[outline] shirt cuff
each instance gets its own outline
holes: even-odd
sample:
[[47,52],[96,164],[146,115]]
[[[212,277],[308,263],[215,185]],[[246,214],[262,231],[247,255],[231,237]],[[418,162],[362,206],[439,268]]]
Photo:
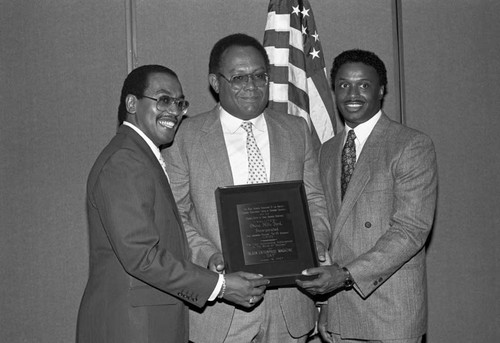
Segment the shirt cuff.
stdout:
[[224,278],[223,274],[219,274],[218,282],[217,283],[212,293],[208,299],[208,301],[212,301],[216,299],[219,294],[221,290],[224,279]]

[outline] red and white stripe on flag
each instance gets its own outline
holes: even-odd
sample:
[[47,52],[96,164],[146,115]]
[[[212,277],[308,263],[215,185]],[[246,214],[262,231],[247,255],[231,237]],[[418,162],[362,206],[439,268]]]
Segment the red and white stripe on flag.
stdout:
[[305,0],[271,0],[268,9],[268,14],[263,44],[268,54],[271,66],[269,74],[270,78],[269,107],[275,110],[303,117],[311,127],[312,123],[321,144],[333,136],[336,128],[335,123],[334,105],[318,33],[309,1]]

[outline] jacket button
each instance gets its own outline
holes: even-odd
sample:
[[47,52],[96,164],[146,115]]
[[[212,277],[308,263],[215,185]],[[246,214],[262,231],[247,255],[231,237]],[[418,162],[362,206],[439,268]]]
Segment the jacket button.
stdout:
[[371,223],[367,221],[367,223],[366,221],[364,225],[365,227],[366,228],[371,228],[372,224]]
[[378,284],[378,281],[374,281],[373,284],[375,286],[379,285]]
[[383,281],[383,278],[381,276],[378,281],[381,282]]

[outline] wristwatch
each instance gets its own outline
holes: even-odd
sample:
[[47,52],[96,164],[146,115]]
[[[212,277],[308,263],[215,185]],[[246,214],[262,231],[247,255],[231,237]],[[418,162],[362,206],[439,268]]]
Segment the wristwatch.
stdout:
[[346,267],[342,267],[342,269],[345,273],[345,277],[346,275],[344,282],[344,289],[347,290],[351,289],[353,287],[354,281],[351,274],[347,268]]

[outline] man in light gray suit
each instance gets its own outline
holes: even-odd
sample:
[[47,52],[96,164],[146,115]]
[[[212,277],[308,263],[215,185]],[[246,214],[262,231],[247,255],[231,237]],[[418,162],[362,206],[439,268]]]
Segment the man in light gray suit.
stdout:
[[[270,182],[296,180],[304,180],[320,261],[324,260],[325,248],[330,237],[324,196],[319,175],[319,168],[316,155],[313,149],[310,132],[306,122],[301,118],[266,110],[268,99],[268,75],[269,61],[263,46],[255,39],[243,34],[235,34],[225,37],[216,43],[211,53],[209,67],[209,83],[219,96],[220,103],[211,111],[186,119],[180,127],[173,145],[164,152],[173,191],[184,225],[195,263],[220,272],[224,269],[214,191],[219,187],[248,183],[249,177],[246,142],[249,135],[242,127],[243,122],[251,123],[253,134],[263,161],[264,179]],[[317,312],[313,300],[295,287],[267,290],[262,302],[251,311],[245,310],[223,302],[213,303],[201,310],[190,311],[190,340],[197,343],[204,342],[305,342],[309,333],[314,329]]]
[[329,208],[332,233],[330,252],[332,266],[307,269],[303,274],[318,275],[318,280],[297,283],[312,294],[329,294],[328,304],[322,306],[319,322],[320,333],[327,342],[420,342],[427,329],[427,296],[425,256],[425,244],[433,223],[437,190],[437,168],[433,142],[425,135],[391,120],[380,110],[387,83],[386,70],[382,61],[372,52],[349,49],[335,58],[331,75],[337,106],[345,121],[345,131],[324,144],[320,152],[321,176]]

